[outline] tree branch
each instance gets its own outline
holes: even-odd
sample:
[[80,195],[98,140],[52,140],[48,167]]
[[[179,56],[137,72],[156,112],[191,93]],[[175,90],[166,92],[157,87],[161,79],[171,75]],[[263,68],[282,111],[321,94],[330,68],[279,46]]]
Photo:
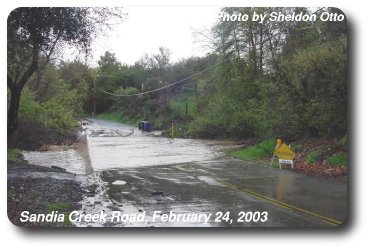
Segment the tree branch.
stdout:
[[25,72],[22,76],[18,83],[15,83],[15,88],[18,89],[22,89],[25,84],[31,76],[37,69],[38,68],[39,52],[39,45],[34,45],[32,55],[32,61],[30,66]]
[[61,32],[59,32],[54,42],[53,43],[51,48],[49,52],[46,57],[45,63],[40,67],[40,70],[43,70],[49,62],[52,54],[53,54],[54,51],[57,43],[59,40],[61,36]]
[[15,84],[15,83],[12,78],[11,78],[9,74],[7,74],[7,84],[8,88],[12,91],[14,90],[16,85]]

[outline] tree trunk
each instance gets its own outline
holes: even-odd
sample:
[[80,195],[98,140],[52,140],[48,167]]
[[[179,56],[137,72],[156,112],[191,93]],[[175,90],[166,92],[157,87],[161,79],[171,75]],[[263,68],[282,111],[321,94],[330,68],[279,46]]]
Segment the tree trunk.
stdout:
[[250,38],[249,36],[251,46],[252,48],[249,55],[251,62],[253,65],[253,78],[255,78],[256,77],[258,68],[257,63],[257,48],[256,43],[254,39],[255,39],[255,37],[251,28],[250,28],[249,32]]
[[263,24],[261,24],[259,28],[260,28],[260,32],[259,36],[260,40],[259,45],[260,46],[259,49],[260,50],[259,57],[259,72],[262,77],[263,73],[263,43],[264,45],[263,36]]
[[21,94],[23,88],[27,82],[34,72],[38,69],[39,49],[39,45],[35,45],[33,49],[31,65],[28,68],[23,74],[19,81],[17,82],[10,77],[8,73],[7,78],[7,85],[11,92],[10,105],[8,111],[7,135],[9,139],[15,131],[17,127],[18,123],[18,111]]
[[236,31],[234,27],[233,32],[233,34],[235,46],[237,52],[238,58],[238,63],[239,75],[244,75],[243,72],[241,61],[240,49],[238,41]]
[[21,94],[21,89],[17,88],[13,88],[15,89],[11,89],[10,105],[9,107],[8,114],[8,118],[7,129],[8,127],[7,133],[8,137],[13,134],[17,127],[18,121],[18,111]]

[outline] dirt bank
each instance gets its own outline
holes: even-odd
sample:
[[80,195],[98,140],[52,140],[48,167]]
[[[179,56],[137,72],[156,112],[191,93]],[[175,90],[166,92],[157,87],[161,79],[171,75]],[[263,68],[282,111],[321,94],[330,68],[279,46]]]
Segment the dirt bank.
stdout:
[[56,210],[61,214],[63,213],[67,215],[74,210],[78,210],[82,207],[79,202],[83,199],[83,196],[94,192],[94,187],[82,187],[81,182],[81,177],[63,170],[63,169],[43,167],[32,165],[25,162],[19,163],[8,163],[7,201],[8,203],[7,211],[9,220],[15,225],[25,227],[64,227],[73,226],[67,218],[63,223],[42,223],[28,222],[24,223],[20,221],[22,211],[29,211],[30,214],[46,214]]
[[[9,219],[14,225],[25,227],[64,227],[73,226],[67,218],[70,212],[81,209],[80,202],[86,194],[90,194],[94,191],[94,187],[86,187],[82,186],[82,182],[85,177],[84,175],[78,175],[68,172],[64,169],[56,167],[45,167],[33,165],[22,159],[17,159],[17,163],[8,159],[7,166],[7,201],[8,205],[7,210]],[[56,223],[44,222],[21,222],[20,220],[22,211],[27,211],[31,214],[47,214],[57,210],[59,214],[65,214],[65,221]],[[46,142],[56,145],[79,145],[81,138],[77,137],[81,128],[75,128],[65,135],[61,135],[47,140]],[[42,142],[33,140],[40,135],[29,136],[18,142],[22,149],[36,149],[45,142],[39,138]]]
[[46,145],[64,145],[69,146],[76,142],[79,134],[82,130],[82,126],[77,126],[68,130],[69,131],[62,132],[55,129],[45,127],[39,124],[35,124],[31,122],[25,123],[21,121],[15,133],[8,138],[8,148],[17,148],[23,150],[46,150]]

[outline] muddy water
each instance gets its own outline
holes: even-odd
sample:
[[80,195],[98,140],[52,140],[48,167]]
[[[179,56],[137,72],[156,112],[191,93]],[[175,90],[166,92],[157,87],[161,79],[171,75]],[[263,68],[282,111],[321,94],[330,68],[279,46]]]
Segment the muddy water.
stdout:
[[111,122],[91,119],[87,129],[79,136],[81,143],[73,148],[58,147],[54,146],[50,147],[48,151],[27,151],[23,152],[24,158],[32,164],[49,167],[54,166],[64,168],[68,171],[78,174],[89,174],[93,171],[130,168],[150,166],[158,166],[215,159],[223,154],[217,152],[210,147],[197,140],[185,139],[171,139],[163,137],[159,137],[157,132],[149,133],[145,133],[133,127]]
[[86,135],[85,131],[79,135],[80,143],[70,147],[62,146],[50,146],[48,151],[26,151],[22,152],[24,159],[28,161],[31,164],[47,167],[53,167],[53,166],[65,169],[70,172],[77,174],[84,175],[90,174],[93,172],[92,165],[90,159],[89,151],[88,146],[86,142]]
[[149,166],[156,166],[190,162],[209,160],[220,156],[220,153],[215,152],[209,147],[196,140],[186,139],[177,139],[171,140],[167,138],[154,136],[152,134],[144,133],[133,127],[96,120],[92,120],[88,127],[88,141],[93,170],[100,170],[116,168],[129,168]]

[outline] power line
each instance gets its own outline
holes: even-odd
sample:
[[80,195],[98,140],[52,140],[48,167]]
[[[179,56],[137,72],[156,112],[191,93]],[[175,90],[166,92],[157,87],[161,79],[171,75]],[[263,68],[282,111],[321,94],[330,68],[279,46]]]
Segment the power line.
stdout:
[[222,61],[211,66],[192,75],[183,79],[179,80],[167,85],[161,87],[156,89],[140,93],[135,94],[121,95],[108,92],[102,89],[97,87],[97,89],[106,94],[119,97],[127,97],[143,95],[150,93],[156,92],[170,87],[185,81],[201,74],[207,71],[232,59],[233,58],[229,58],[227,59]]
[[139,69],[134,71],[128,70],[127,70],[124,72],[123,72],[116,74],[100,74],[96,76],[98,77],[103,77],[110,78],[126,76],[133,75],[146,70],[144,67],[143,69]]
[[[211,69],[232,59],[233,58],[229,58],[225,60],[210,67],[196,73],[190,76],[180,80],[167,85],[153,90],[148,91],[135,94],[121,95],[108,92],[102,89],[97,87],[97,89],[106,94],[119,97],[127,97],[143,95],[150,93],[156,92],[170,87],[174,85],[178,84],[192,78],[205,72]],[[257,43],[255,45],[263,44],[264,43],[270,39],[285,32],[290,32],[292,28],[287,28],[289,29],[282,30],[277,33],[270,36],[265,39],[264,40]],[[312,25],[314,26],[310,26],[298,29],[295,29],[295,31],[299,31],[307,29],[313,28],[316,26]],[[316,13],[324,8],[320,8],[313,13]],[[107,77],[114,76],[112,75],[101,75]],[[137,71],[138,72],[143,71],[146,69],[142,69]]]

